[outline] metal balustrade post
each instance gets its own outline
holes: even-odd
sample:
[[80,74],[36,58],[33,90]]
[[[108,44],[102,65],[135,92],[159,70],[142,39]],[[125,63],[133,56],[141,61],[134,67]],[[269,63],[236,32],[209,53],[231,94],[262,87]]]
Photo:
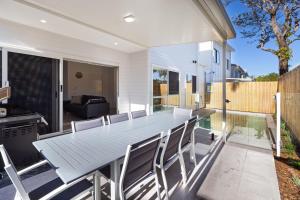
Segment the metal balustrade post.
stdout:
[[281,111],[280,107],[281,103],[281,96],[279,92],[277,93],[276,94],[276,122],[277,120],[276,129],[277,129],[276,132],[276,156],[279,157],[280,157],[281,147]]

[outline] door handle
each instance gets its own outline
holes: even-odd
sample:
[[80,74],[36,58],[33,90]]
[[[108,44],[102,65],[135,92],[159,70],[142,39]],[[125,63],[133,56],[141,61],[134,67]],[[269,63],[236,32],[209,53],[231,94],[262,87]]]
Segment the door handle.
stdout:
[[226,103],[230,103],[231,101],[227,99],[225,101]]

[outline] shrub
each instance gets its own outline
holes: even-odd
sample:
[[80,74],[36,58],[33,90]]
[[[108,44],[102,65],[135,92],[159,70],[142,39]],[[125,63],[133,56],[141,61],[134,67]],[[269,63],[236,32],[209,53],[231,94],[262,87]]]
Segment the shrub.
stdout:
[[298,187],[300,187],[300,178],[296,176],[293,176],[292,179],[293,183]]

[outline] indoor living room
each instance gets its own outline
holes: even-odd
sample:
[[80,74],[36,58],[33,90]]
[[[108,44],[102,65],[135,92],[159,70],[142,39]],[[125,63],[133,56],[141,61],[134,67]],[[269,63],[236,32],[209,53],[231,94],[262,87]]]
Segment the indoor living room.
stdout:
[[63,129],[67,130],[71,128],[71,121],[90,119],[117,113],[117,77],[118,69],[117,67],[100,65],[81,62],[64,60],[63,67]]

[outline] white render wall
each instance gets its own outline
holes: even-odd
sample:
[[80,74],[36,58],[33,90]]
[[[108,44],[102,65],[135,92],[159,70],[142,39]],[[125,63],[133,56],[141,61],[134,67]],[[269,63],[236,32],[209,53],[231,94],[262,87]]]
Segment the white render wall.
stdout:
[[130,60],[130,71],[131,77],[128,77],[129,87],[130,88],[129,93],[129,103],[130,111],[133,111],[145,109],[149,112],[150,104],[150,99],[152,80],[150,80],[149,61],[149,51],[147,50],[129,54]]
[[[204,72],[210,68],[216,71],[216,79],[221,80],[221,69],[222,59],[220,64],[213,64],[213,47],[220,49],[220,58],[222,58],[222,46],[214,42],[206,42],[204,46],[197,43],[156,47],[151,48],[147,50],[129,54],[92,44],[78,40],[33,28],[4,20],[0,20],[0,47],[11,46],[25,47],[39,50],[40,52],[33,52],[36,54],[47,57],[51,57],[71,59],[106,65],[116,66],[119,67],[118,80],[119,91],[118,100],[118,109],[120,113],[146,108],[151,110],[152,102],[152,67],[155,66],[165,68],[169,70],[180,72],[180,106],[185,107],[185,84],[186,74],[196,75],[198,77],[197,82],[197,91],[200,92],[200,106],[204,106],[203,102],[204,98]],[[197,64],[193,63],[193,60],[197,60]]]
[[[203,42],[199,43],[199,64],[203,69],[206,73],[208,79],[213,79],[210,81],[215,82],[220,82],[222,81],[222,77],[223,57],[223,49],[222,45],[216,42],[212,41],[207,41],[209,42]],[[214,53],[214,49],[217,49],[219,52],[220,60],[219,64],[215,62]],[[229,66],[231,66],[231,50],[227,48],[226,53],[226,57],[229,61]],[[229,78],[231,74],[230,73],[230,68],[226,70],[226,77]]]
[[[146,97],[149,93],[148,89],[142,90],[141,88],[145,86],[147,87],[147,79],[140,76],[146,77],[148,67],[147,62],[139,61],[133,62],[135,55],[130,56],[129,54],[92,44],[78,40],[33,28],[4,20],[0,20],[0,47],[6,47],[6,46],[26,49],[25,53],[38,55],[47,57],[64,58],[84,61],[94,63],[115,66],[119,66],[119,91],[118,106],[119,112],[126,112],[130,111],[131,103],[136,103],[145,105],[149,104],[148,98],[141,98],[144,96]],[[36,52],[26,51],[31,48],[39,50],[41,52]]]
[[[197,82],[197,90],[203,92],[202,88],[203,80],[203,72],[197,64],[193,63],[193,60],[198,61],[198,43],[191,43],[193,44],[169,45],[171,46],[156,47],[149,49],[149,55],[151,74],[151,83],[152,81],[152,71],[153,67],[158,67],[170,70],[171,71],[179,72],[180,84],[179,91],[180,89],[180,106],[185,108],[185,90],[186,74],[196,75],[198,77]],[[204,94],[199,94],[202,95]]]

